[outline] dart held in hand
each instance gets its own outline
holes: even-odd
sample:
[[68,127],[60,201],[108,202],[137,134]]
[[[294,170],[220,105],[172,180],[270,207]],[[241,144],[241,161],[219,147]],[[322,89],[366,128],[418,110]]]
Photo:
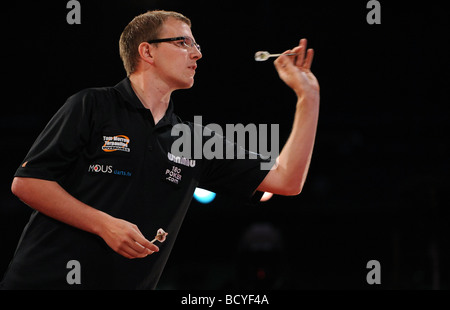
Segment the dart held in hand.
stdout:
[[159,228],[155,237],[151,242],[152,243],[156,242],[154,241],[164,242],[168,233],[166,232],[161,228],[160,229]]
[[[269,59],[271,57],[278,57],[284,54],[279,53],[281,54],[271,54],[267,51],[259,51],[255,53],[255,61],[265,61]],[[295,53],[288,53],[286,54],[283,55],[289,56],[298,55]]]

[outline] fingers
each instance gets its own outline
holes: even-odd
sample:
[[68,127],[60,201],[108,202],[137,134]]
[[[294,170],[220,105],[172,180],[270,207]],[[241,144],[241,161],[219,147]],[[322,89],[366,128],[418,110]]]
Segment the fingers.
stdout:
[[[303,69],[309,70],[311,67],[314,54],[314,49],[307,49],[307,40],[303,38],[300,41],[299,45],[291,50],[286,51],[275,61],[275,65],[282,68],[286,67],[289,63],[293,63],[297,67]],[[289,53],[293,53],[297,54],[293,59],[292,56],[287,56],[283,55]]]
[[135,240],[140,246],[151,251],[153,254],[153,252],[157,252],[159,251],[159,247],[158,247],[142,236],[138,237]]
[[314,55],[314,50],[312,49],[308,49],[307,52],[306,58],[303,65],[304,68],[310,70],[312,63]]
[[152,250],[147,247],[142,246],[141,244],[135,241],[130,240],[130,241],[124,243],[117,251],[120,254],[125,257],[130,259],[139,258],[143,258],[149,255],[159,251],[158,247],[154,246],[153,250]]
[[112,217],[108,217],[98,234],[108,245],[113,250],[125,257],[130,258],[141,258],[153,253],[160,251],[158,247],[145,238],[136,225],[124,220]]
[[[280,55],[274,62],[274,64],[278,72],[280,73],[280,69],[281,70],[287,66],[288,62],[288,56]],[[283,54],[289,53],[290,51],[289,49],[287,52],[286,50]]]
[[159,251],[158,247],[145,238],[136,225],[123,221],[121,222],[125,224],[125,230],[120,234],[113,237],[116,244],[116,246],[112,248],[117,252],[125,257],[130,259],[137,258],[142,258]]
[[148,238],[147,240],[136,225],[135,227],[138,233],[138,235],[136,235],[136,242],[137,242],[144,247],[148,249],[153,253],[153,252],[157,252],[159,251],[159,247],[158,247],[148,240]]
[[127,258],[132,259],[137,258],[141,258],[145,257],[153,252],[150,253],[149,250],[144,247],[136,242],[130,241],[123,245],[117,252]]
[[297,55],[295,58],[295,65],[298,67],[302,67],[304,60],[307,41],[306,39],[301,39],[299,45],[293,49],[293,52],[297,54]]
[[160,251],[158,247],[145,238],[136,226],[134,233],[130,235],[130,240],[125,244],[129,247],[127,249],[125,246],[124,251],[135,258],[141,258],[151,254]]

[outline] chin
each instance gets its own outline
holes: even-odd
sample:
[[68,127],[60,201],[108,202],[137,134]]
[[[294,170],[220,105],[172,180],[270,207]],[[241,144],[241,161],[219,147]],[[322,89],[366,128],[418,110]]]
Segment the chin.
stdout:
[[191,88],[194,84],[194,80],[193,78],[189,81],[184,81],[184,82],[179,84],[178,89],[187,89]]

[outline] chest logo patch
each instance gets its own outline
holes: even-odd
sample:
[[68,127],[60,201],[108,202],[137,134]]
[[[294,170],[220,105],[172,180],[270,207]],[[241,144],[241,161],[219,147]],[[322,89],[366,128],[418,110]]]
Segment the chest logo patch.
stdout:
[[122,135],[117,135],[115,136],[103,136],[104,145],[102,146],[102,150],[106,152],[112,152],[117,151],[130,152],[129,144],[130,140],[128,136]]
[[176,156],[169,152],[168,153],[168,159],[173,162],[189,167],[195,167],[196,163],[196,161],[194,160],[188,159],[183,156]]

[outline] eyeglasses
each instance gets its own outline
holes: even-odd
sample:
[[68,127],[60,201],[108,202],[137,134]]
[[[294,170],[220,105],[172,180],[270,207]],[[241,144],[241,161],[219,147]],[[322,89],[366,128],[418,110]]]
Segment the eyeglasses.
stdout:
[[[178,43],[180,43],[176,45],[180,47],[192,48],[195,46],[200,53],[201,51],[200,45],[195,42],[191,37],[186,36],[182,36],[180,37],[166,38],[147,41],[147,43],[151,44],[154,43],[160,43],[167,42],[172,43],[170,42]],[[183,41],[181,42],[173,42],[175,41]]]

